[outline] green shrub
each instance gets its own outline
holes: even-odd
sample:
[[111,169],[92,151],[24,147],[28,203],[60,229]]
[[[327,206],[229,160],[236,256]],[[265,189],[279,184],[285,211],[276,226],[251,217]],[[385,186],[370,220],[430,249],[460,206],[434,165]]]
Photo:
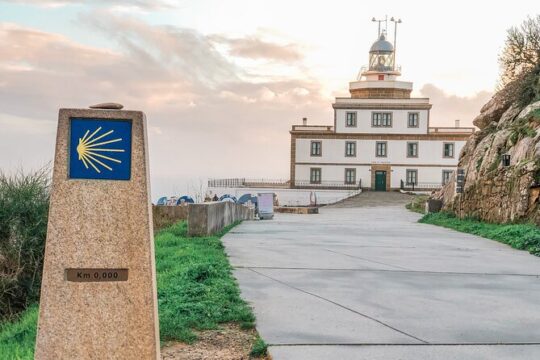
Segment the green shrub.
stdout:
[[531,127],[530,120],[534,120],[532,116],[526,118],[522,118],[517,121],[510,127],[511,131],[509,138],[512,145],[515,145],[520,140],[526,137],[530,137],[534,138],[536,135],[536,130]]
[[423,214],[425,213],[425,204],[429,197],[428,195],[417,195],[412,199],[411,203],[405,205],[406,208],[410,210],[418,213]]
[[22,311],[32,304],[38,301],[41,281],[41,275],[47,224],[49,200],[49,172],[47,168],[38,171],[25,174],[21,172],[11,176],[0,174],[0,321],[7,319]]
[[438,213],[430,213],[421,218],[418,222],[437,225],[449,228],[463,232],[473,234],[501,242],[509,245],[517,249],[526,250],[535,255],[540,257],[540,228],[532,224],[500,224],[488,223],[472,218],[459,219],[454,215],[449,213],[442,212]]
[[267,344],[259,337],[258,336],[252,347],[252,349],[250,353],[250,356],[258,358],[259,357],[263,357],[267,355]]
[[478,157],[476,164],[476,170],[479,171],[481,167],[483,160],[483,156],[479,158]]

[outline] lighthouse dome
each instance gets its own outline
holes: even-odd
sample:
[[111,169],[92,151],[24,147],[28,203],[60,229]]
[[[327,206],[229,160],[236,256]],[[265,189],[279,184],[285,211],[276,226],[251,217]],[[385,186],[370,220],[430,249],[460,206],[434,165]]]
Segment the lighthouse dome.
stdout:
[[395,51],[393,46],[390,42],[386,40],[384,33],[382,33],[377,41],[373,43],[373,44],[370,49],[370,53],[377,52],[391,52]]

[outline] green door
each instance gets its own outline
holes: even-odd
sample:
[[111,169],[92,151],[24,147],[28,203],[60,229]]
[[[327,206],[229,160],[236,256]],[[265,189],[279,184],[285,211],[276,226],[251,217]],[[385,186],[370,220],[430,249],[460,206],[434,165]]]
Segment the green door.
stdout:
[[376,171],[375,174],[375,191],[386,191],[386,171]]

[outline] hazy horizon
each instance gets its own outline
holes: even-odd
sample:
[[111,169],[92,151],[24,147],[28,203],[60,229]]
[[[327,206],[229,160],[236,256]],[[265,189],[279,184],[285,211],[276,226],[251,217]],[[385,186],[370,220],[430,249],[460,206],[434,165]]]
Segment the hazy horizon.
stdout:
[[[36,0],[0,1],[0,155],[0,170],[10,172],[19,168],[35,169],[53,160],[58,109],[62,107],[86,107],[96,103],[112,101],[121,103],[128,109],[145,111],[148,119],[152,197],[184,194],[189,183],[195,184],[209,177],[238,177],[287,179],[289,170],[290,127],[306,116],[310,124],[333,124],[332,104],[334,96],[348,96],[348,82],[354,80],[360,68],[367,63],[369,46],[376,40],[377,28],[371,17],[398,16],[404,21],[398,28],[397,61],[402,67],[403,79],[414,83],[413,96],[430,97],[432,105],[431,126],[453,126],[455,119],[461,119],[461,126],[468,126],[495,89],[499,73],[497,57],[503,46],[507,28],[518,25],[538,9],[535,1],[517,1],[512,8],[493,2],[487,15],[483,5],[462,1],[429,7],[420,1],[389,1],[384,4],[362,4],[351,1],[324,3],[275,1],[271,4],[257,1],[119,1]],[[389,39],[393,40],[393,23],[388,24]]]

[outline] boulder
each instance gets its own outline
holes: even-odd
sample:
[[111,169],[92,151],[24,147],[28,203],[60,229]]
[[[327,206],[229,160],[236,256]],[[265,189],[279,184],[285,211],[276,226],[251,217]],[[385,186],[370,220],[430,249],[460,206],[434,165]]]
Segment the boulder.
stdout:
[[513,121],[520,112],[521,111],[521,107],[516,104],[512,104],[502,115],[497,125],[497,129],[501,129],[508,126],[509,123]]
[[498,123],[502,116],[509,107],[513,104],[514,100],[509,91],[504,89],[495,94],[481,109],[481,113],[473,120],[473,124],[480,129],[484,129],[492,122]]

